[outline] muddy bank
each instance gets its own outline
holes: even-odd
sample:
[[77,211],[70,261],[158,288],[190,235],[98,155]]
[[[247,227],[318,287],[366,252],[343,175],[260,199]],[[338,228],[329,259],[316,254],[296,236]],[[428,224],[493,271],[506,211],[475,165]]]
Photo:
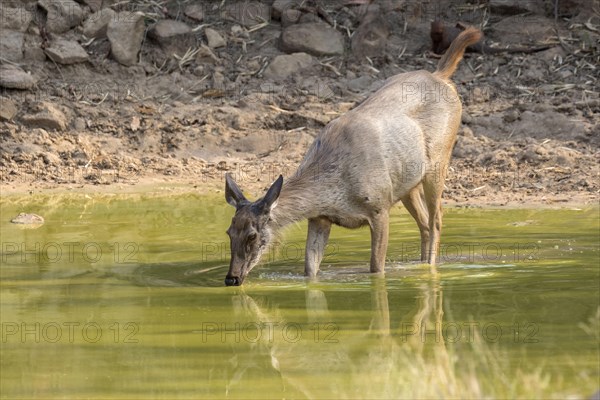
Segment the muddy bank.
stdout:
[[[454,78],[465,107],[444,196],[447,204],[534,204],[597,203],[600,188],[598,174],[600,103],[598,80],[600,18],[590,5],[576,2],[560,9],[557,21],[544,0],[531,9],[495,7],[492,1],[479,6],[455,3],[436,10],[406,2],[374,1],[379,8],[369,9],[363,4],[298,5],[294,2],[236,2],[166,2],[160,3],[89,1],[75,4],[81,9],[80,18],[71,19],[48,13],[42,2],[15,3],[3,16],[3,42],[0,130],[2,195],[19,192],[80,191],[122,192],[161,187],[165,190],[215,192],[224,188],[224,172],[232,172],[250,194],[257,194],[280,174],[291,175],[317,132],[330,121],[356,105],[394,74],[421,69],[433,71],[439,59],[430,51],[429,24],[433,17],[483,26],[487,43],[494,47],[546,45],[549,49],[533,53],[467,54]],[[125,21],[143,33],[138,49],[118,34],[124,13],[129,12]],[[18,25],[6,16],[18,16]]]

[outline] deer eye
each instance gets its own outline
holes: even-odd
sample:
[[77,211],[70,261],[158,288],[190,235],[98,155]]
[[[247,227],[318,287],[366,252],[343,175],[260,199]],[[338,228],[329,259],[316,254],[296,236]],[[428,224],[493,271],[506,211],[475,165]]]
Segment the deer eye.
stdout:
[[258,235],[254,232],[253,232],[249,234],[247,238],[248,241],[252,241],[256,240],[257,236]]

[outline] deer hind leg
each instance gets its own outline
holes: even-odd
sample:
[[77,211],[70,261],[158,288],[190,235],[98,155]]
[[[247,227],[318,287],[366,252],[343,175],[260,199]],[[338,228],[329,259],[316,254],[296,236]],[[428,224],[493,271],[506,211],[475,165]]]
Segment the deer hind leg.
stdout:
[[305,275],[309,277],[315,277],[319,269],[319,267],[324,255],[325,248],[327,244],[331,228],[331,223],[327,218],[321,217],[309,219],[305,257]]
[[430,233],[429,222],[429,216],[422,184],[420,184],[414,188],[404,197],[401,200],[407,210],[415,220],[420,231],[421,243],[421,261],[427,261],[429,256]]
[[381,210],[373,216],[370,221],[371,239],[371,249],[370,272],[375,273],[380,273],[384,271],[386,254],[387,250],[389,229],[389,214],[387,210]]
[[431,266],[432,273],[435,269],[436,258],[439,251],[442,223],[442,201],[441,201],[446,172],[444,167],[440,170],[432,171],[426,174],[423,180],[423,185],[425,202],[427,206],[429,217],[429,229],[430,233],[428,255],[427,261]]

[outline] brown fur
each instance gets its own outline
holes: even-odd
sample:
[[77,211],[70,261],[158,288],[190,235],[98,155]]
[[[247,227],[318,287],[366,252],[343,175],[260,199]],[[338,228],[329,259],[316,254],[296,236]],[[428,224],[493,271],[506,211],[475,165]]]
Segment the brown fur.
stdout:
[[236,207],[236,213],[228,231],[231,241],[232,257],[226,281],[226,285],[240,285],[256,263],[260,254],[275,232],[284,226],[303,219],[308,219],[308,230],[305,259],[305,274],[310,277],[317,275],[332,224],[353,228],[368,225],[371,232],[371,249],[370,272],[383,272],[388,241],[389,223],[389,209],[401,201],[416,221],[421,234],[421,259],[435,266],[441,232],[442,220],[441,199],[445,178],[461,117],[462,107],[456,90],[450,79],[463,55],[466,48],[481,39],[481,33],[476,28],[469,28],[460,34],[441,59],[435,72],[418,71],[399,74],[388,79],[380,89],[355,108],[329,123],[315,139],[295,174],[284,183],[282,176],[271,186],[264,198],[251,203],[246,199],[231,177],[227,176],[226,195],[227,202]]
[[[436,20],[431,23],[431,28],[430,35],[432,42],[432,51],[436,54],[444,54],[454,40],[466,29],[465,25],[458,23],[455,27],[445,25],[442,21]],[[467,47],[466,52],[476,52],[484,54],[513,53],[521,52],[524,53],[531,53],[548,49],[551,46],[521,47],[517,47],[499,48],[491,47],[484,43],[483,35],[479,41]]]

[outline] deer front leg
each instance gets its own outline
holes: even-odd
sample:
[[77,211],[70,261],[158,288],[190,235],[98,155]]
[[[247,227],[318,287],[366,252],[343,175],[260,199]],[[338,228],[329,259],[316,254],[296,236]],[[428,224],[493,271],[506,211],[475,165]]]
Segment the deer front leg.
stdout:
[[319,267],[324,255],[325,248],[327,244],[331,228],[331,222],[326,218],[320,217],[318,218],[313,218],[308,220],[308,230],[306,246],[305,261],[305,275],[309,277],[315,277],[319,269]]
[[384,271],[386,254],[388,242],[389,222],[389,215],[387,210],[385,211],[381,211],[374,216],[370,221],[371,237],[371,251],[370,272],[375,273],[380,273]]

